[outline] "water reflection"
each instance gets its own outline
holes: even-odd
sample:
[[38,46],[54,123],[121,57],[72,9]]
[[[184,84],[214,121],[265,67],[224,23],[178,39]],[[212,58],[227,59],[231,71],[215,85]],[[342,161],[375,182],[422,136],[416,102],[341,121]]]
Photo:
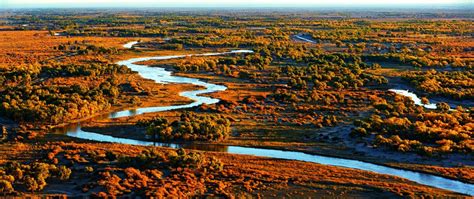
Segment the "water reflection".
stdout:
[[225,145],[206,144],[205,144],[185,144],[180,147],[182,148],[196,150],[210,151],[219,152],[229,152],[229,146]]

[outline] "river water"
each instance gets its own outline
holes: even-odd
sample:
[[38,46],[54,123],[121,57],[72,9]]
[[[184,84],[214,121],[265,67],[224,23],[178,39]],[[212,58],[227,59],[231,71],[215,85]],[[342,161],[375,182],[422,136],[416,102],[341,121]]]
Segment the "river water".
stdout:
[[[388,167],[360,161],[356,160],[308,154],[307,153],[269,149],[246,147],[205,144],[184,144],[162,143],[124,138],[120,138],[86,131],[81,128],[80,124],[74,124],[62,129],[61,131],[71,137],[79,138],[88,140],[148,146],[158,146],[174,148],[183,148],[200,150],[225,152],[234,154],[251,155],[292,160],[304,161],[328,165],[357,169],[401,177],[421,184],[435,187],[469,195],[474,195],[474,185],[429,174]],[[125,65],[145,78],[153,80],[158,83],[184,83],[203,86],[204,90],[186,91],[179,94],[194,100],[191,104],[156,107],[148,107],[131,110],[125,110],[112,113],[107,117],[112,118],[126,117],[145,113],[165,111],[195,107],[204,104],[211,104],[216,103],[220,100],[199,95],[226,90],[225,86],[208,83],[198,79],[192,78],[173,76],[171,72],[159,67],[151,67],[144,65],[133,64],[140,61],[155,60],[161,60],[181,58],[188,56],[212,56],[228,54],[254,53],[250,50],[236,50],[222,53],[211,53],[169,56],[143,57],[130,59],[119,62],[116,64]],[[127,48],[133,46],[131,45],[123,45]],[[404,94],[403,92],[393,91],[400,94]],[[432,108],[431,105],[426,108]],[[412,97],[411,99],[417,99]]]
[[315,44],[316,43],[318,43],[316,41],[303,37],[305,36],[299,35],[295,35],[294,37],[303,41]]
[[414,93],[409,91],[409,90],[394,89],[390,89],[388,90],[397,94],[405,96],[409,98],[413,101],[415,105],[422,106],[425,108],[430,109],[436,109],[437,107],[437,105],[433,103],[423,104],[421,98],[420,98]]

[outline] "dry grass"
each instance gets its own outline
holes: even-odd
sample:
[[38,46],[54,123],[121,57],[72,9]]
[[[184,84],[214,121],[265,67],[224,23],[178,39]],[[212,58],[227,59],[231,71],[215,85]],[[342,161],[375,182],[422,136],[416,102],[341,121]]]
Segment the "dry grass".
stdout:
[[123,44],[137,39],[127,38],[95,37],[76,37],[52,36],[46,31],[0,31],[0,67],[21,64],[30,64],[63,54],[58,50],[53,49],[53,47],[69,42],[80,41],[85,41],[91,45],[121,48]]
[[[215,157],[224,163],[224,170],[217,173],[210,173],[213,175],[212,186],[216,186],[228,193],[235,196],[244,195],[249,195],[267,197],[309,197],[313,196],[354,197],[371,197],[375,196],[392,197],[424,197],[428,196],[443,197],[459,197],[461,196],[447,191],[420,185],[410,181],[396,177],[363,171],[296,161],[274,159],[243,155],[236,155],[214,152],[202,152],[205,157]],[[61,143],[47,143],[44,148],[54,148],[51,146],[61,146],[63,153],[72,155],[94,152],[100,154],[110,151],[120,155],[134,156],[141,153],[146,147],[117,144],[97,143]],[[50,187],[58,191],[75,192],[73,188],[76,180],[79,184],[92,176],[81,176],[85,173],[73,173],[71,180],[65,183],[50,182]],[[182,186],[179,178],[169,176],[164,181],[181,186],[175,194],[180,194],[188,188],[194,190],[193,186]],[[115,164],[103,163],[94,163],[94,170],[100,170],[105,169],[114,170]],[[157,151],[171,151],[171,149],[157,147]],[[187,179],[189,183],[194,184],[192,177]],[[12,149],[3,148],[3,150],[11,151]],[[34,151],[40,152],[37,146]],[[78,155],[77,159],[80,160],[82,155]],[[33,159],[39,158],[29,155]],[[177,190],[169,188],[164,189]]]

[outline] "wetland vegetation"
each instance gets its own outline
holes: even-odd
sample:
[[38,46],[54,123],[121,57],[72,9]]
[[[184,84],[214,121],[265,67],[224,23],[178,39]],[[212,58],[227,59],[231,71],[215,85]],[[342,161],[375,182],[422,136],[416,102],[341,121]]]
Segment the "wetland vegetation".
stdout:
[[[473,195],[474,171],[474,125],[472,100],[474,91],[473,14],[463,10],[444,10],[428,14],[415,12],[368,12],[348,11],[344,13],[328,11],[251,11],[237,10],[230,12],[215,10],[178,11],[81,9],[75,10],[20,9],[10,10],[0,17],[0,122],[1,127],[0,166],[0,193],[5,196],[151,197],[391,197],[466,197]],[[441,177],[461,183],[467,189],[439,187],[376,172],[300,161],[296,158],[279,157],[253,152],[254,156],[234,154],[231,145],[249,149],[271,149],[334,157],[343,160],[354,160]],[[80,132],[146,143],[160,142],[160,146],[143,146],[104,142],[99,138],[81,139]],[[421,99],[422,104],[436,103],[435,110],[418,105],[410,98],[388,90],[401,88],[408,89]]]

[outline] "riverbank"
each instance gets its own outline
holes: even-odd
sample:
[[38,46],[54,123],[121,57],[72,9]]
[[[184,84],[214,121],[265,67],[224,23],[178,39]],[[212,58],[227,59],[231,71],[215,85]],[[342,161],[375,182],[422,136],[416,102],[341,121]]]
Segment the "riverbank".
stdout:
[[461,106],[465,108],[474,107],[474,102],[469,100],[465,100],[455,99],[449,97],[437,95],[422,91],[418,89],[407,80],[402,78],[400,75],[404,72],[410,71],[410,67],[401,67],[393,64],[381,69],[371,70],[370,73],[373,74],[382,75],[388,79],[388,84],[380,86],[373,86],[369,88],[385,90],[389,89],[393,89],[405,91],[408,91],[415,94],[420,98],[422,97],[426,97],[430,100],[430,104],[435,104],[439,102],[445,102],[449,104],[453,110],[458,106]]
[[[354,128],[352,124],[341,124],[338,126],[310,130],[302,135],[297,136],[299,141],[291,141],[286,137],[282,137],[277,140],[267,140],[264,138],[247,133],[241,133],[237,136],[230,139],[226,144],[233,145],[260,147],[267,147],[284,150],[305,152],[310,154],[325,155],[353,159],[389,166],[411,170],[415,169],[416,171],[425,172],[473,184],[474,182],[474,176],[469,174],[474,171],[474,157],[469,154],[449,154],[439,157],[431,157],[421,156],[415,153],[403,153],[384,148],[376,148],[369,146],[350,136],[350,132]],[[242,92],[242,86],[237,86],[224,78],[214,78],[204,74],[195,74],[177,73],[177,75],[203,79],[212,82],[226,85],[229,89],[224,92],[214,93],[211,96],[230,100],[231,93],[253,93],[251,92]],[[238,122],[234,122],[234,131],[241,132],[247,132],[253,129],[253,132],[261,126],[268,125],[274,133],[280,127],[270,123],[265,123],[255,124],[244,121],[248,116],[239,116],[235,114],[224,114],[233,118],[237,118]],[[294,126],[283,130],[282,134],[288,134],[296,132],[305,128]],[[254,90],[258,90],[258,88],[248,86]],[[320,138],[326,136],[328,137],[323,139]],[[313,136],[316,134],[323,136]],[[379,91],[382,92],[390,92],[388,91]]]
[[[339,197],[400,197],[405,196],[420,197],[426,195],[441,197],[465,197],[462,195],[443,190],[420,185],[405,179],[358,170],[310,163],[306,162],[259,157],[244,155],[236,155],[227,153],[209,152],[199,152],[204,157],[212,157],[222,162],[223,166],[223,171],[213,173],[215,182],[225,185],[220,188],[230,194],[236,196],[249,194],[264,197],[297,197],[310,195],[315,196],[324,196],[328,194]],[[92,186],[98,176],[91,175],[85,171],[84,167],[90,167],[97,171],[105,171],[109,168],[118,171],[123,170],[117,161],[91,161],[90,157],[80,153],[84,151],[99,154],[112,153],[124,156],[136,156],[145,150],[149,150],[151,147],[106,143],[96,143],[92,142],[82,143],[68,143],[51,141],[47,143],[36,143],[34,147],[30,147],[27,155],[25,150],[18,151],[29,159],[40,159],[45,152],[41,149],[54,149],[60,154],[79,154],[78,158],[89,162],[78,162],[74,164],[71,178],[68,182],[50,181],[43,194],[65,194],[76,197],[87,196],[93,191],[102,190],[97,188],[91,190],[82,188]],[[158,147],[153,147],[155,151],[165,154],[173,153],[173,149]],[[165,174],[162,178],[167,182],[181,183],[179,180]],[[59,165],[75,159],[69,160],[60,158]],[[209,184],[205,187],[212,188],[217,184]],[[144,189],[150,190],[155,186],[151,185]],[[190,178],[187,183],[194,182],[194,178]],[[178,193],[184,192],[188,189],[181,189]],[[26,142],[25,146],[30,145]],[[5,147],[2,152],[7,150]],[[12,151],[13,147],[8,150]]]
[[[81,132],[75,132],[74,134],[70,134],[68,135],[74,136],[78,136],[78,138],[79,138],[83,137],[79,134],[84,134],[87,132],[88,136],[89,139],[96,139],[93,137],[96,137],[101,140],[106,137],[102,136],[94,135],[89,132],[86,131],[88,130],[86,129],[81,129]],[[167,78],[169,79],[169,77],[165,77],[161,77],[160,81],[166,81]],[[146,145],[149,145],[144,143],[147,143],[145,142],[140,142],[134,141],[135,144],[142,143]],[[134,67],[136,69],[143,66],[133,65],[131,66]],[[127,139],[122,139],[122,140],[118,142],[127,142]],[[211,85],[208,83],[204,83],[204,86],[205,85]],[[162,110],[168,110],[171,108],[166,108]],[[209,98],[198,98],[201,99],[205,99],[207,100]],[[108,138],[107,138],[107,140],[103,140],[103,141],[112,140]],[[169,74],[171,73],[167,72],[163,74]],[[150,111],[150,113],[155,112],[157,111]],[[211,93],[208,91],[204,92],[207,93]],[[150,69],[151,71],[151,68],[147,68],[147,70]],[[138,61],[142,61],[140,58]],[[120,139],[114,139],[118,141]],[[176,147],[179,147],[179,145],[176,145]],[[199,83],[199,84],[203,84],[203,83]],[[134,61],[136,61],[135,58]],[[170,145],[171,146],[175,144]],[[215,103],[214,100],[213,102]],[[194,106],[189,106],[192,107]],[[179,107],[182,108],[184,107]],[[133,143],[128,143],[131,144]],[[150,145],[152,144],[151,142]],[[132,63],[131,61],[130,63]],[[183,79],[182,77],[181,79]],[[185,77],[184,79],[186,79]]]
[[[460,154],[453,154],[443,157],[425,157],[412,153],[402,153],[387,149],[381,148],[370,148],[349,137],[352,126],[344,126],[312,131],[314,132],[325,133],[334,136],[336,134],[343,135],[347,137],[343,142],[327,142],[306,140],[306,141],[275,140],[273,141],[254,139],[252,137],[238,136],[232,136],[228,140],[217,143],[201,142],[176,142],[157,144],[159,146],[174,145],[185,148],[208,151],[220,151],[225,152],[229,146],[234,146],[253,147],[265,149],[273,149],[287,151],[301,152],[314,155],[318,155],[355,160],[424,173],[436,175],[451,179],[473,184],[474,182],[474,176],[470,175],[474,170],[471,166],[473,160],[468,156]],[[137,117],[116,119],[110,121],[106,120],[89,123],[81,128],[82,130],[118,138],[137,140],[142,143],[153,142],[146,138],[145,128],[136,126],[135,122],[146,118],[163,117],[173,120],[178,119],[180,112],[168,111],[161,114],[152,113],[143,115]],[[244,128],[254,128],[245,123],[234,122],[233,125],[234,130]],[[293,132],[297,129],[288,130],[288,132]],[[196,111],[194,108],[189,111]]]
[[[204,87],[205,89],[180,93],[181,97],[185,97],[197,100],[189,104],[167,106],[160,101],[159,107],[153,107],[139,108],[135,110],[131,110],[118,111],[111,115],[112,118],[130,116],[147,113],[151,116],[155,112],[189,108],[203,104],[212,104],[216,103],[221,99],[225,99],[226,103],[239,101],[249,97],[262,97],[268,95],[268,89],[272,89],[272,86],[258,83],[239,82],[236,78],[231,81],[226,81],[230,78],[217,77],[212,75],[194,74],[200,79],[207,79],[207,81],[202,81],[192,78],[178,77],[186,75],[178,73],[179,76],[172,76],[170,72],[163,70],[135,64],[137,62],[153,59],[158,60],[183,58],[190,57],[183,54],[178,55],[162,56],[153,56],[142,58],[135,58],[117,63],[126,65],[139,73],[143,77],[154,80],[150,83],[188,83]],[[293,134],[298,134],[298,128],[293,125],[277,125],[276,127],[282,128],[280,134],[281,135],[291,132],[291,136],[258,139],[254,136],[247,137],[241,133],[228,143],[228,145],[253,146],[258,146],[262,148],[276,148],[295,151],[308,151],[315,154],[319,151],[319,154],[333,154],[336,150],[332,145],[338,148],[339,157],[350,159],[358,152],[347,150],[346,146],[342,144],[347,137],[348,130],[342,131],[342,134],[336,134],[341,131],[329,132],[325,132],[326,128],[316,131],[320,138],[315,138],[309,135],[316,132],[312,130],[306,131],[294,138]],[[68,135],[82,137],[78,134],[88,134],[87,129],[80,129],[80,125],[73,128],[67,129]],[[267,134],[272,134],[275,128],[267,128],[269,123],[263,122],[262,129],[254,128],[254,132],[262,131],[263,135]],[[239,53],[251,53],[251,51],[232,51],[228,53],[207,53],[195,55],[196,56],[212,56]],[[254,126],[257,121],[247,120],[238,117],[238,121],[244,121],[239,125],[247,127]],[[104,136],[93,137],[93,136],[88,139],[98,139],[95,141],[110,141],[108,140],[103,140]],[[140,53],[137,54],[141,56],[155,54],[151,52]],[[314,141],[322,138],[329,141],[324,142]],[[226,87],[232,87],[232,90],[226,91]],[[205,96],[210,96],[219,96],[218,99]],[[363,160],[369,159],[360,154]],[[127,57],[133,57],[133,54],[127,54]],[[304,138],[302,142],[298,142],[299,138]],[[140,143],[138,138],[135,143]],[[219,93],[213,93],[216,91],[222,91]],[[323,151],[320,147],[326,147]],[[123,131],[124,134],[128,131]]]
[[59,124],[51,125],[47,125],[49,129],[53,129],[64,128],[70,125],[74,125],[80,123],[85,123],[99,119],[103,119],[108,117],[112,113],[125,110],[132,110],[136,109],[140,107],[149,107],[165,105],[167,106],[174,105],[190,104],[193,101],[177,94],[178,93],[190,90],[200,89],[200,87],[195,85],[187,84],[156,84],[153,82],[142,78],[139,82],[142,88],[149,91],[151,95],[134,95],[138,97],[139,101],[134,103],[130,103],[129,101],[121,101],[117,104],[112,106],[111,108],[79,119],[69,120]]

